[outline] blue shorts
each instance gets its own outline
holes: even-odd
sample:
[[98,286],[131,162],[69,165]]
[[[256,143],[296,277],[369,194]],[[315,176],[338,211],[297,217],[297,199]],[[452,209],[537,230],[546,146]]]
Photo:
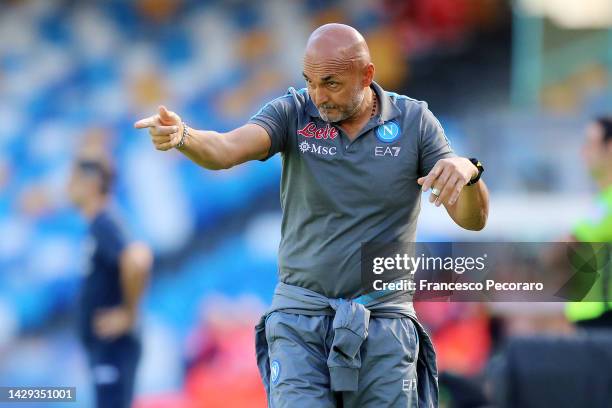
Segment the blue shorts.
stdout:
[[113,341],[108,342],[96,341],[86,345],[90,368],[95,388],[97,408],[129,408],[132,402],[135,376],[137,367],[141,352],[140,341],[131,336],[125,336]]

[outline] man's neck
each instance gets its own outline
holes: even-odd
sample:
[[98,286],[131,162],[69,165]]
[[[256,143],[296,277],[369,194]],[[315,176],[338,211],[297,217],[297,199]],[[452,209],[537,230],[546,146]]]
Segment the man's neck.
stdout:
[[107,200],[106,196],[102,196],[93,198],[86,203],[81,207],[81,211],[84,216],[87,220],[91,221],[102,211],[106,204]]
[[593,180],[597,187],[599,191],[603,191],[612,186],[612,168],[606,164],[596,170],[592,170],[591,173]]
[[361,128],[372,116],[372,109],[375,95],[375,91],[370,87],[369,87],[365,97],[354,115],[338,123],[340,126],[346,129],[352,129],[355,127]]

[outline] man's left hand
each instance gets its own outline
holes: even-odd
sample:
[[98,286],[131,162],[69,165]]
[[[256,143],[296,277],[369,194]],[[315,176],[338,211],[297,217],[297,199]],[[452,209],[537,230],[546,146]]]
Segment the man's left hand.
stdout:
[[132,328],[134,319],[133,316],[126,307],[114,307],[116,308],[103,309],[97,312],[94,318],[94,332],[99,338],[107,340],[113,340],[129,332]]
[[437,195],[432,193],[429,198],[429,202],[435,202],[436,207],[441,205],[439,204],[445,203],[449,205],[454,205],[458,198],[464,186],[474,177],[478,175],[478,170],[469,159],[461,157],[454,157],[439,160],[432,169],[427,176],[417,179],[417,183],[422,186],[422,191],[426,191],[433,187],[440,193]]

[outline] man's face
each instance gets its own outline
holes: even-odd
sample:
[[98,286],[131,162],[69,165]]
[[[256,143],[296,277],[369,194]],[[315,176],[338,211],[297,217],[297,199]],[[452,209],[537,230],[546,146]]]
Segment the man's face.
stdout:
[[306,57],[303,74],[305,79],[310,97],[320,113],[322,119],[328,122],[340,122],[354,116],[365,97],[365,90],[362,84],[363,74],[353,63],[341,64],[318,63]]
[[598,178],[605,172],[611,170],[610,168],[612,160],[612,142],[605,143],[604,140],[603,128],[599,123],[593,122],[587,127],[585,140],[582,149],[582,157],[592,176]]
[[68,183],[67,190],[70,201],[77,207],[81,207],[86,204],[87,200],[92,197],[96,197],[99,191],[99,181],[95,176],[86,174],[86,173],[76,165],[74,165]]

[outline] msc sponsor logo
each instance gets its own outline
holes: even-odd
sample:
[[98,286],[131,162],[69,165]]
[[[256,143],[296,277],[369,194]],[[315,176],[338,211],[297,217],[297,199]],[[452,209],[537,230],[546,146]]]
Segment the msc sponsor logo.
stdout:
[[401,133],[399,125],[393,121],[389,121],[379,126],[376,130],[376,135],[379,141],[386,143],[392,143],[398,139]]
[[301,129],[297,130],[298,134],[307,138],[324,139],[335,139],[338,135],[338,130],[334,127],[328,124],[322,128],[317,128],[314,122],[310,122]]
[[327,155],[332,156],[336,155],[337,151],[337,146],[325,146],[317,145],[311,142],[311,144],[307,141],[303,141],[299,144],[299,148],[302,154],[307,152],[314,153],[320,155]]

